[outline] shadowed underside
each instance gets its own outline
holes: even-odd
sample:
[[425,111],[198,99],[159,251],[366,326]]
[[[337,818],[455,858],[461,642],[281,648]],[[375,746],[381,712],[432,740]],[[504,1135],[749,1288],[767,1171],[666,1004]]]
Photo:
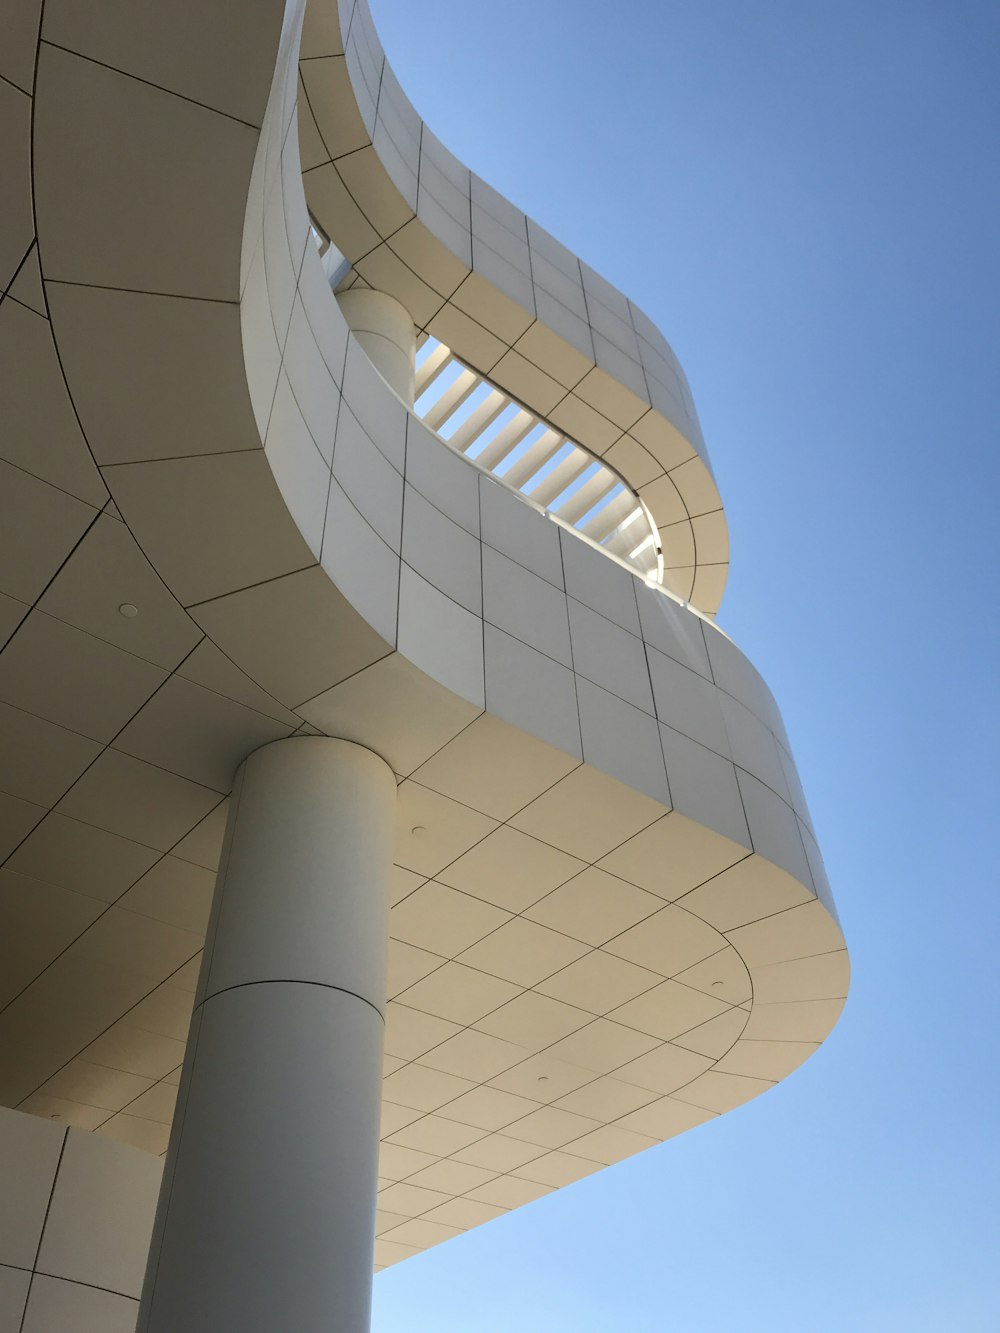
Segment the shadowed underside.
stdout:
[[[413,114],[384,62],[365,6],[312,2],[299,64],[299,6],[255,4],[234,34],[227,5],[46,4],[30,5],[0,64],[10,178],[20,182],[0,236],[0,357],[4,370],[0,712],[3,748],[0,838],[0,1101],[164,1152],[233,772],[252,749],[292,734],[344,736],[376,751],[399,777],[376,1263],[391,1263],[736,1106],[791,1072],[834,1026],[847,990],[847,960],[807,809],[775,703],[754,669],[710,619],[722,590],[726,531],[685,381],[663,339],[636,308],[451,158]],[[366,283],[401,300],[417,325],[617,468],[645,499],[660,528],[672,597],[562,529],[451,451],[388,388],[343,320],[309,234],[308,206]]]

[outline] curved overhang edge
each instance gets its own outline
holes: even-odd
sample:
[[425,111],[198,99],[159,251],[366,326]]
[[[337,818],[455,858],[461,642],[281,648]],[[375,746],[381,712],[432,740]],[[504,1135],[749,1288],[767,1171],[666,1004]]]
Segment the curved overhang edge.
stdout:
[[413,109],[385,56],[366,0],[312,0],[306,11],[300,66],[299,122],[307,200],[313,217],[354,266],[354,280],[392,294],[408,308],[417,327],[439,338],[467,363],[620,472],[643,498],[659,529],[667,586],[707,614],[715,615],[723,594],[729,558],[728,528],[687,380],[667,340],[637,306],[451,155]]
[[[449,451],[396,398],[364,355],[337,310],[333,317],[346,350],[340,387],[352,450],[359,442],[383,463],[395,459],[402,470],[399,519],[398,584],[390,580],[397,615],[393,628],[391,605],[378,617],[387,641],[421,675],[506,723],[677,813],[740,843],[762,867],[770,861],[774,878],[762,892],[761,905],[785,875],[795,880],[811,898],[820,932],[808,943],[768,945],[749,968],[765,968],[788,947],[806,950],[798,958],[825,957],[816,969],[845,962],[842,936],[781,719],[769,689],[731,641],[709,620],[622,569],[572,534],[556,527]],[[525,705],[498,686],[505,670],[538,683],[557,661],[535,646],[495,627],[482,609],[488,590],[485,572],[468,589],[459,552],[479,539],[481,560],[503,558],[520,566],[539,590],[548,578],[563,592],[569,623],[566,692],[575,693],[576,707],[569,710],[558,689]],[[588,634],[598,623],[623,652],[631,634],[642,643],[651,688],[647,703],[622,674],[611,681],[593,657],[585,669]],[[437,456],[437,466],[472,473],[478,492],[478,530],[471,512],[457,522],[445,512],[466,481],[431,498],[419,491],[424,482],[409,468],[426,452]],[[292,254],[303,256],[295,299],[317,307],[325,300],[325,283],[297,198],[291,200]],[[385,569],[388,543],[378,542],[362,494],[339,468],[355,469],[332,443],[331,496],[342,489],[356,530]],[[333,580],[367,618],[371,617],[370,583],[360,592],[356,570],[369,562],[326,554],[325,544],[313,548]],[[790,909],[762,912],[756,934],[788,928],[814,911],[805,901]],[[435,532],[429,540],[408,543],[407,504],[418,505]],[[490,636],[517,642],[522,661],[489,657]],[[712,750],[711,725],[686,689],[707,699],[719,725]],[[288,503],[314,491],[299,479],[282,486]],[[287,355],[282,359],[291,395],[301,407],[303,396],[295,393],[296,372]],[[264,202],[260,251],[265,271],[269,205]],[[484,515],[498,505],[505,517],[487,534]],[[658,734],[663,766],[652,758],[649,736]],[[599,696],[612,709],[598,720],[592,706]],[[450,636],[441,641],[427,626],[445,626]],[[572,725],[560,732],[557,719],[573,712]],[[733,799],[734,824],[724,811],[727,792]],[[690,780],[697,769],[701,792],[695,798]],[[503,553],[505,524],[516,534]],[[267,289],[266,272],[256,282],[262,297]],[[296,178],[290,165],[280,173],[286,182]],[[297,151],[293,137],[285,139],[284,152]],[[443,563],[429,553],[441,550],[451,553]],[[544,548],[551,538],[552,559],[547,566]],[[281,205],[276,187],[271,207]]]
[[[506,760],[555,763],[553,788],[574,789],[579,812],[614,795],[629,809],[626,838],[594,857],[590,867],[664,903],[652,916],[699,921],[723,941],[715,954],[751,994],[726,1006],[741,1031],[669,1100],[706,1119],[771,1086],[810,1054],[835,1023],[847,989],[847,961],[809,817],[773,699],[750,664],[722,633],[489,483],[420,426],[385,386],[343,323],[312,250],[295,133],[298,7],[288,9],[262,136],[204,109],[198,113],[206,180],[191,180],[191,111],[95,62],[95,48],[45,52],[35,133],[39,246],[55,334],[69,390],[99,469],[130,532],[189,620],[246,683],[211,686],[220,693],[256,688],[306,731],[333,731],[339,719],[384,713],[387,696],[433,716],[434,735],[405,739],[411,755],[393,766],[444,797],[450,781],[425,767],[464,736],[507,747]],[[210,202],[201,246],[170,232],[174,215],[151,208],[141,227],[154,246],[152,292],[126,246],[136,216],[117,217],[94,166],[117,139],[127,149],[145,99],[153,96],[169,178],[163,195],[193,211]],[[483,619],[484,564],[477,593],[466,577],[476,561],[434,560],[438,550],[470,552],[566,609],[568,666],[561,645]],[[672,897],[646,876],[672,857],[671,868],[701,859],[690,887]],[[205,400],[178,401],[178,392],[203,364],[215,395],[207,428]],[[532,699],[502,702],[503,690],[524,676],[540,683]],[[491,546],[484,527],[484,499],[498,509]],[[80,247],[82,217],[85,241],[107,231],[104,251]],[[274,649],[292,640],[303,648],[294,664]],[[428,622],[446,625],[435,643],[419,632]],[[493,656],[494,701],[486,635],[505,652]],[[74,173],[65,141],[86,158]],[[244,244],[239,275],[232,260],[241,230]],[[275,62],[274,29],[259,36]],[[551,728],[569,717],[577,739]],[[515,533],[516,549],[502,548],[506,529]],[[535,812],[545,833],[553,809]],[[408,540],[407,500],[417,524]],[[380,595],[384,574],[396,600]]]

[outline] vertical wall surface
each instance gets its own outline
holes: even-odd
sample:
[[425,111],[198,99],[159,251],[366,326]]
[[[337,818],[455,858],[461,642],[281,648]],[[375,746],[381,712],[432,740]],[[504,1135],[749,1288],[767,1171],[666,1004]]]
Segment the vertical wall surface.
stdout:
[[133,1333],[163,1164],[158,1158],[117,1142],[31,1115],[0,1108],[0,1333]]

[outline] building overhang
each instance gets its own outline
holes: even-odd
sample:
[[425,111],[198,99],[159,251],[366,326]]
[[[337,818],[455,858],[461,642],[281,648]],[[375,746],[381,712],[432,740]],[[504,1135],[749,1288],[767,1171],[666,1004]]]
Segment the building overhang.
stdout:
[[[728,1110],[772,1086],[812,1053],[834,1025],[847,991],[847,956],[788,742],[772,697],[750,662],[704,614],[642,581],[480,474],[428,432],[383,381],[340,314],[310,236],[297,126],[300,6],[260,5],[243,15],[235,48],[225,5],[209,4],[188,24],[170,6],[125,22],[104,6],[46,9],[30,121],[9,129],[33,193],[38,246],[26,235],[20,284],[0,306],[10,413],[4,456],[6,646],[0,656],[0,709],[7,738],[3,804],[7,937],[16,941],[0,1014],[0,1101],[164,1147],[233,771],[250,750],[294,733],[339,735],[380,753],[400,779],[386,1051],[382,1264],[397,1259]],[[316,9],[308,57],[344,65],[338,96],[356,95],[369,20],[359,4],[343,56],[335,13]],[[456,292],[487,289],[474,264],[422,323],[478,364],[447,303],[496,339],[504,320],[454,304]],[[418,201],[407,227],[434,263],[444,251]],[[504,344],[513,350],[531,329],[551,352],[558,334],[539,317],[537,291],[531,322]],[[662,476],[696,463],[710,483],[691,416],[685,440],[694,453]],[[355,151],[380,181],[388,168],[365,145]],[[124,1078],[155,1116],[120,1101]],[[330,235],[345,235],[332,201],[322,215]]]

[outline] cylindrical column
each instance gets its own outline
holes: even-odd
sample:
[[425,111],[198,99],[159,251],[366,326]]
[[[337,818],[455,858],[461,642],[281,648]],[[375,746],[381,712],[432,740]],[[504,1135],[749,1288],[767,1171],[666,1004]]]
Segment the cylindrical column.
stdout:
[[388,294],[366,288],[353,287],[337,295],[338,303],[353,333],[383,377],[408,407],[413,406],[415,390],[416,333],[412,318],[404,306]]
[[302,737],[277,742],[249,755],[237,775],[138,1322],[143,1333],[365,1333],[369,1329],[395,780],[386,763],[365,748],[339,739]]

